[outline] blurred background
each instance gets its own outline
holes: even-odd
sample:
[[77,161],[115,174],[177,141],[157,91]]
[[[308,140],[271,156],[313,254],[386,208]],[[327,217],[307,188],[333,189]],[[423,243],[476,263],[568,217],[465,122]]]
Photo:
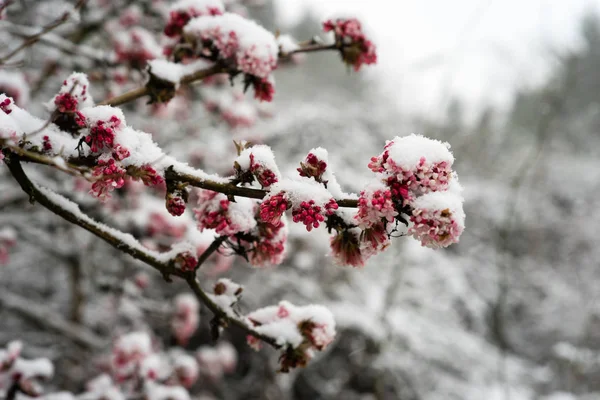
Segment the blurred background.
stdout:
[[[378,48],[378,64],[357,73],[348,70],[335,53],[312,54],[276,71],[277,91],[273,105],[257,105],[252,126],[232,126],[192,101],[151,114],[143,103],[124,108],[129,124],[148,131],[172,153],[210,172],[229,173],[235,153],[231,140],[247,139],[271,145],[283,174],[292,174],[311,148],[321,146],[329,150],[331,163],[344,190],[358,192],[369,179],[368,160],[381,152],[385,140],[415,132],[451,143],[456,169],[465,188],[466,229],[459,244],[435,252],[406,237],[394,240],[390,249],[369,261],[364,270],[335,266],[327,256],[329,244],[325,230],[309,233],[292,224],[288,255],[282,266],[267,270],[251,269],[240,259],[231,268],[205,276],[206,283],[222,275],[245,285],[243,306],[247,311],[286,299],[298,304],[325,303],[335,314],[339,334],[336,341],[306,367],[288,375],[275,373],[277,353],[266,349],[256,353],[246,347],[244,335],[231,328],[223,336],[237,348],[239,359],[235,372],[199,384],[196,393],[215,399],[398,399],[583,400],[600,399],[600,183],[600,0],[459,0],[455,1],[363,0],[269,0],[246,6],[246,12],[270,30],[290,34],[301,41],[321,34],[321,21],[338,13],[358,15]],[[173,295],[186,289],[180,283],[166,284],[149,272],[151,283],[141,294],[130,295],[126,285],[144,268],[38,207],[31,208],[5,170],[0,177],[0,226],[13,226],[19,238],[6,265],[0,267],[0,345],[19,337],[33,353],[45,355],[58,364],[55,388],[78,391],[98,371],[98,363],[91,361],[117,329],[151,329],[166,347],[173,343],[168,324]],[[101,66],[75,57],[60,57],[55,47],[42,42],[16,71],[0,70],[0,86],[7,93],[18,72],[27,83],[27,108],[43,117],[43,103],[51,98],[64,78],[77,68],[95,77],[97,93],[123,92],[105,83]],[[68,1],[21,1],[6,10],[9,24],[43,25]],[[82,44],[110,51],[110,33],[91,26],[107,23],[83,9],[82,20],[88,31],[66,24],[56,34]],[[143,238],[143,220],[105,213],[93,200],[57,179],[57,189],[70,194],[90,212]],[[187,347],[211,346],[208,323],[210,313],[203,309],[200,328]],[[117,18],[130,3],[101,4],[106,14]],[[15,27],[3,24],[3,51],[15,39]],[[49,314],[68,324],[60,328],[44,322]],[[210,98],[210,91],[200,88],[186,98]],[[82,328],[96,347],[69,331]],[[157,2],[139,2],[140,8],[153,10]],[[154,23],[150,17],[144,23],[150,30]]]

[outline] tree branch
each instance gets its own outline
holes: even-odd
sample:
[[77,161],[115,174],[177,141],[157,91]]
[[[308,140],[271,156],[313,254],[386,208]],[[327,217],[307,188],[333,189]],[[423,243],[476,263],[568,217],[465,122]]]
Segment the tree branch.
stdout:
[[[165,179],[187,183],[192,186],[217,192],[225,194],[229,196],[236,196],[257,199],[262,199],[269,193],[268,191],[254,188],[242,187],[229,183],[223,183],[200,178],[190,174],[187,174],[175,171],[174,168],[168,168],[165,172]],[[343,207],[354,208],[358,207],[358,200],[354,199],[335,199],[335,200],[339,207]]]
[[[99,105],[105,105],[116,106],[124,104],[145,96],[149,95],[151,92],[148,86],[137,88],[110,99],[108,99],[98,104]],[[180,81],[180,84],[184,85],[188,85],[192,83],[222,72],[224,72],[224,68],[217,64],[207,69],[197,71],[191,74],[183,76]]]
[[[39,41],[43,35],[50,32],[60,26],[64,24],[69,18],[70,14],[71,13],[67,11],[60,17],[54,21],[47,25],[39,32],[33,35],[27,36],[21,45],[16,48],[8,54],[1,58],[0,59],[0,65],[4,64],[5,62],[9,60],[21,51]],[[86,0],[79,0],[75,6],[74,11],[75,11],[82,7]]]
[[[267,336],[255,331],[244,321],[231,315],[225,310],[218,306],[202,289],[196,278],[195,271],[187,272],[175,267],[173,257],[165,257],[165,254],[153,252],[145,248],[130,235],[105,226],[95,221],[83,213],[72,203],[66,203],[66,198],[38,187],[30,181],[22,168],[18,155],[5,151],[5,162],[9,170],[24,191],[34,200],[46,208],[64,219],[85,229],[117,249],[133,257],[146,263],[161,273],[167,280],[172,275],[182,278],[186,281],[198,299],[204,303],[215,315],[218,319],[236,326],[251,335],[275,347],[279,348],[274,338]],[[211,245],[209,247],[211,254],[219,247]],[[208,250],[201,257],[209,258]],[[216,241],[223,240],[219,237]],[[66,204],[60,204],[63,200]]]

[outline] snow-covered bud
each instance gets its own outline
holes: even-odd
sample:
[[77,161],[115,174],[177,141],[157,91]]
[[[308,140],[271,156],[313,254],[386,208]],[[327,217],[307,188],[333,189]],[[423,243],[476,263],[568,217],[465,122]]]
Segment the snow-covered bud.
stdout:
[[193,209],[198,223],[198,228],[201,232],[205,229],[214,229],[218,235],[233,235],[239,232],[245,232],[253,229],[256,225],[256,221],[254,217],[254,207],[255,203],[251,200],[246,198],[237,198],[235,202],[229,201],[226,195],[219,193],[206,190],[199,190],[198,208]]
[[463,209],[463,200],[461,196],[451,191],[444,192],[434,192],[426,194],[418,198],[411,204],[413,209],[410,219],[411,225],[408,231],[415,239],[420,240],[422,245],[427,247],[434,248],[446,247],[453,243],[457,243],[464,229],[464,225],[465,215]]
[[278,46],[273,34],[254,22],[231,12],[215,16],[203,16],[192,19],[184,26],[184,34],[188,41],[195,43],[195,54],[215,61],[221,61],[231,68],[231,73],[241,72],[245,74],[245,86],[253,86],[255,90],[255,97],[261,100],[271,101],[274,90],[271,73],[277,67]]
[[292,368],[304,365],[312,356],[314,350],[323,350],[332,342],[336,334],[334,317],[328,309],[319,305],[296,306],[286,301],[281,301],[278,306],[269,306],[255,311],[247,315],[246,319],[254,326],[254,330],[264,335],[274,338],[278,344],[285,347],[280,358],[281,372],[287,372]]
[[106,148],[112,150],[115,144],[115,136],[117,132],[122,129],[125,125],[124,117],[121,111],[109,106],[97,106],[99,107],[88,108],[81,111],[85,117],[87,123],[90,128],[89,133],[85,138],[86,143],[90,146],[91,151],[94,153],[99,152]]
[[171,215],[176,216],[181,216],[185,212],[186,206],[185,200],[183,198],[172,193],[167,193],[166,198],[166,208]]
[[376,157],[372,157],[369,167],[373,172],[386,174],[396,179],[392,182],[397,182],[401,187],[405,186],[414,196],[434,191],[442,191],[447,189],[452,175],[452,165],[455,159],[449,149],[451,145],[419,135],[412,134],[404,137],[397,137],[393,140],[387,142],[383,153]]
[[164,29],[165,36],[174,37],[181,35],[183,28],[192,18],[202,16],[209,16],[220,15],[224,13],[224,3],[220,0],[179,0],[172,4],[169,9],[169,19],[167,24]]
[[361,192],[358,202],[358,212],[355,217],[360,228],[365,229],[382,222],[383,221],[391,223],[398,214],[392,196],[392,191],[379,182],[378,182],[371,185]]
[[235,160],[234,165],[237,174],[243,182],[249,181],[246,178],[246,173],[251,173],[250,180],[254,177],[263,188],[267,188],[278,181],[282,177],[275,162],[273,153],[270,147],[265,145],[256,145],[242,150],[240,154]]

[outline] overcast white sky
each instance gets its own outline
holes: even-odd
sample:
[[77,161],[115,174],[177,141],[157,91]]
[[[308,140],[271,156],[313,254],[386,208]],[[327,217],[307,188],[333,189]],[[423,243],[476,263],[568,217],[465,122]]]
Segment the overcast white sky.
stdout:
[[516,87],[533,84],[542,80],[553,50],[579,46],[578,22],[586,10],[600,11],[600,0],[277,0],[278,12],[283,20],[292,23],[309,6],[319,17],[326,17],[333,13],[347,11],[360,15],[363,22],[369,25],[378,48],[379,64],[370,71],[385,79],[385,87],[405,110],[415,110],[427,113],[436,112],[447,100],[450,94],[457,94],[473,107],[486,102],[505,104]]

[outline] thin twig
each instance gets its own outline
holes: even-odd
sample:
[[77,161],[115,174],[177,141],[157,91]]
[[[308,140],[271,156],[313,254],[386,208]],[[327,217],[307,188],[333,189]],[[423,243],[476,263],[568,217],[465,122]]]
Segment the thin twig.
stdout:
[[[120,95],[99,103],[99,105],[103,105],[118,106],[148,95],[151,93],[148,86],[138,88],[134,89]],[[225,71],[223,69],[220,65],[217,64],[207,69],[197,71],[191,74],[183,76],[180,80],[180,84],[184,85],[188,85],[194,82]]]
[[[21,51],[39,41],[43,35],[50,32],[60,26],[64,24],[69,18],[71,12],[67,11],[60,17],[54,21],[44,27],[41,31],[36,34],[32,35],[26,37],[22,44],[6,55],[0,59],[0,64],[4,64],[5,62],[9,60]],[[76,11],[83,6],[86,0],[79,0],[74,9]]]

